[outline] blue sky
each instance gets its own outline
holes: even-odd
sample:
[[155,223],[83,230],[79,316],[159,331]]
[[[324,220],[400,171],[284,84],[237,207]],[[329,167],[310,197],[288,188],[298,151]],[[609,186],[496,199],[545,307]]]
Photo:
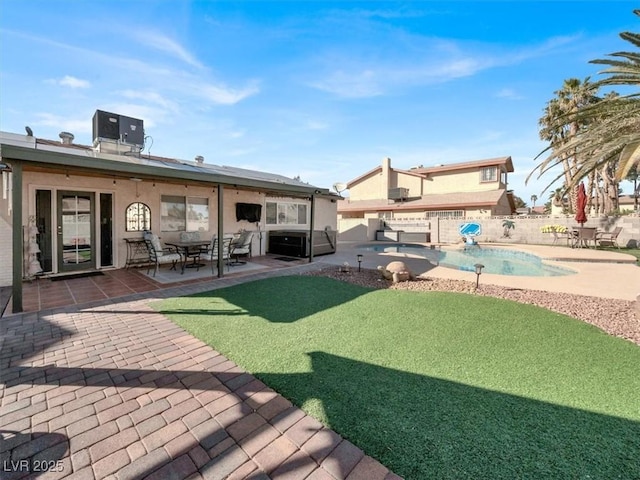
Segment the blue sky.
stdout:
[[151,153],[189,160],[203,154],[206,162],[280,173],[328,189],[336,182],[346,182],[379,165],[383,157],[390,157],[394,168],[451,163],[511,155],[516,171],[509,176],[510,189],[530,204],[532,195],[547,199],[541,192],[552,178],[523,183],[535,165],[534,158],[546,145],[538,138],[538,121],[546,104],[568,77],[599,79],[601,67],[588,62],[630,47],[618,37],[621,31],[638,31],[638,18],[631,11],[638,6],[629,1],[497,1],[329,2],[135,1],[107,1],[3,0],[0,9],[0,130],[22,134],[28,124],[37,137],[57,139],[59,131],[73,132],[76,143],[92,144],[92,118],[96,108],[144,120],[146,134],[152,137]]

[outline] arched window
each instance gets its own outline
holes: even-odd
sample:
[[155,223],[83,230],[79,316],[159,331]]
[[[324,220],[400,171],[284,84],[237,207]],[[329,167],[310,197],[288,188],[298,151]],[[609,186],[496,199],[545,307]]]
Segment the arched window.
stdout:
[[126,231],[143,231],[151,229],[151,219],[150,208],[145,204],[140,202],[136,202],[129,205],[126,210]]

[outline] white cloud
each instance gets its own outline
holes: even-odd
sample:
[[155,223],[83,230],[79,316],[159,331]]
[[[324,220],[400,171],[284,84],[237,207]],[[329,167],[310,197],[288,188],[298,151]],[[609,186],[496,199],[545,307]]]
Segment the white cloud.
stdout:
[[142,43],[179,59],[188,64],[201,69],[205,67],[194,56],[178,43],[166,36],[159,33],[148,31],[143,32],[136,32],[135,37]]
[[59,79],[53,79],[47,80],[47,84],[48,83],[60,86],[67,87],[74,89],[90,88],[91,86],[90,81],[80,79],[72,76],[67,75]]
[[510,88],[504,88],[496,92],[495,96],[499,98],[503,98],[513,100],[520,100],[524,98],[523,96],[519,94],[514,90]]
[[[59,49],[71,52],[75,55],[79,62],[88,61],[104,66],[103,71],[111,73],[119,80],[123,78],[140,79],[140,83],[154,83],[164,90],[172,92],[171,96],[176,97],[176,91],[182,96],[186,95],[215,104],[233,105],[250,96],[257,94],[260,90],[258,81],[250,81],[244,88],[236,88],[228,87],[221,82],[212,81],[203,75],[193,75],[176,68],[155,65],[146,61],[104,53],[36,36],[11,32],[15,35]],[[202,65],[174,42],[164,37],[149,34],[142,36],[147,42],[155,41],[156,46],[174,54],[191,64],[202,67]]]
[[329,126],[327,123],[315,120],[308,120],[306,125],[309,130],[325,130],[329,128]]
[[495,64],[490,60],[482,61],[469,57],[444,60],[413,62],[417,67],[395,64],[381,64],[356,71],[342,70],[337,70],[327,75],[325,79],[309,82],[309,86],[346,98],[358,98],[373,97],[383,95],[396,88],[445,82],[458,78],[470,76]]
[[[218,104],[231,105],[237,103],[246,98],[256,94],[260,91],[257,81],[251,81],[246,87],[239,89],[230,88],[221,84],[203,83],[193,86],[194,88],[190,91],[197,96]],[[191,93],[186,91],[183,93]]]
[[142,100],[162,107],[173,112],[177,112],[179,109],[178,105],[174,102],[167,99],[159,93],[151,91],[122,90],[115,93],[132,100]]
[[53,127],[58,129],[61,131],[67,131],[75,134],[86,133],[90,133],[92,129],[92,123],[85,118],[79,119],[75,119],[46,112],[41,112],[36,114],[36,121],[32,122],[34,126],[38,126]]
[[[312,80],[305,82],[311,87],[347,98],[359,98],[380,96],[399,88],[428,85],[447,82],[460,78],[469,77],[493,68],[520,64],[530,59],[550,55],[574,46],[580,36],[567,36],[550,38],[537,45],[505,49],[504,45],[473,42],[460,42],[447,39],[405,35],[397,40],[402,44],[403,53],[399,54],[392,38],[386,51],[384,45],[373,52],[369,48],[359,47],[352,48],[348,53],[332,51],[322,53],[313,60],[317,65],[305,65],[306,69],[318,72]],[[521,99],[515,92],[505,89],[500,96],[513,99]]]
[[375,73],[371,70],[367,70],[356,72],[348,72],[339,70],[330,74],[326,79],[312,82],[309,85],[315,88],[347,98],[360,98],[377,96],[383,94],[383,89],[379,82]]

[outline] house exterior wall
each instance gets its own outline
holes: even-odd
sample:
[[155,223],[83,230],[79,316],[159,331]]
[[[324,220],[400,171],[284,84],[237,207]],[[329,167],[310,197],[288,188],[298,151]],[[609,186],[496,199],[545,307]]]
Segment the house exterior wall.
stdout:
[[496,190],[502,187],[499,181],[491,182],[481,182],[481,174],[479,168],[467,170],[460,170],[449,172],[442,172],[434,173],[429,175],[430,180],[425,181],[425,194],[437,194],[457,192],[484,191]]
[[[57,191],[82,191],[99,193],[109,193],[113,195],[113,250],[115,267],[123,267],[126,261],[126,247],[125,238],[141,238],[141,232],[126,232],[125,227],[125,210],[131,203],[142,202],[151,209],[151,230],[158,233],[164,242],[178,240],[180,232],[162,232],[161,227],[161,195],[168,195],[207,198],[209,206],[209,228],[201,233],[204,238],[208,237],[217,231],[217,194],[212,192],[212,188],[169,184],[158,182],[148,181],[136,182],[126,179],[118,179],[104,178],[81,176],[70,172],[68,180],[64,174],[34,172],[24,171],[23,201],[25,218],[35,214],[35,190],[51,190],[54,213]],[[232,215],[225,214],[225,230],[236,231],[235,210]],[[53,239],[54,265],[55,261],[57,240],[55,234]],[[95,216],[97,226],[99,218]]]
[[419,197],[423,195],[424,183],[423,179],[416,175],[407,174],[401,171],[393,171],[389,188],[407,188],[409,191],[408,197]]
[[492,214],[497,216],[504,215],[511,215],[511,208],[506,194],[503,194],[500,199],[497,205],[491,210]]
[[[0,216],[0,244],[3,248],[0,248],[0,287],[12,285],[12,273],[13,269],[12,262],[12,246],[13,244],[10,223],[2,216]],[[0,205],[5,213],[6,211],[6,205]]]
[[[362,180],[356,184],[352,185],[349,189],[349,195],[352,200],[372,200],[382,198],[386,198],[386,185],[384,182],[383,175],[379,173],[375,173]],[[382,192],[385,192],[385,196],[381,198]]]
[[465,214],[467,217],[480,218],[487,218],[491,216],[492,214],[492,209],[488,208],[477,207],[475,208],[469,208],[465,209]]
[[[113,244],[114,266],[118,268],[125,267],[127,252],[125,238],[141,238],[142,232],[127,232],[125,226],[125,212],[130,203],[141,202],[147,205],[151,212],[151,230],[155,232],[166,242],[178,240],[180,232],[174,231],[161,231],[161,196],[167,195],[204,198],[208,199],[209,217],[208,228],[201,231],[201,238],[211,238],[218,231],[218,195],[217,188],[189,185],[164,183],[159,181],[146,180],[137,182],[127,179],[102,178],[79,175],[70,170],[68,179],[66,174],[59,173],[25,171],[23,175],[24,189],[23,187],[24,222],[25,226],[30,215],[35,215],[35,196],[37,190],[50,190],[52,194],[53,217],[55,217],[57,191],[81,191],[92,192],[96,194],[109,193],[113,195]],[[282,229],[284,226],[266,226],[265,211],[266,195],[261,192],[224,187],[224,233],[235,233],[242,229],[257,232],[253,239],[252,250],[256,255],[264,254],[268,235],[260,234],[268,229]],[[0,243],[3,247],[0,251],[0,286],[12,284],[12,248],[4,248],[11,245],[11,225],[7,210],[7,202],[0,197]],[[316,198],[315,221],[316,229],[331,228],[337,230],[337,203],[330,198]],[[236,221],[236,206],[237,202],[262,204],[262,218],[258,225],[242,220]],[[306,199],[286,197],[277,197],[285,201],[306,203],[310,213],[310,201]],[[53,265],[56,272],[57,238],[54,234],[52,249],[54,258]],[[309,230],[309,222],[295,227],[304,230]],[[98,226],[98,212],[96,207],[95,222]],[[99,235],[99,228],[95,228],[95,235]]]
[[337,231],[337,203],[335,199],[322,198],[316,198],[315,216],[314,223],[316,230],[322,230],[328,227],[333,231]]
[[481,182],[481,169],[477,167],[461,170],[429,173],[426,178],[401,171],[391,169],[389,165],[389,159],[384,159],[380,173],[373,173],[351,186],[349,190],[349,197],[353,201],[388,199],[388,189],[395,188],[409,188],[409,197],[417,197],[430,194],[440,194],[475,191],[487,191],[504,189],[505,185],[500,180],[500,170],[498,166],[497,181]]
[[[380,217],[391,218],[427,217],[429,212],[456,210],[463,211],[464,216],[476,216],[484,218],[494,215],[511,215],[511,205],[506,194],[506,180],[508,172],[512,168],[506,159],[497,159],[490,161],[469,162],[470,164],[455,164],[425,169],[419,166],[415,170],[393,170],[389,158],[383,158],[381,167],[373,170],[348,184],[350,208],[357,208],[357,202],[362,202],[360,211],[342,212],[338,213],[339,220],[361,218],[366,220]],[[407,200],[423,199],[422,205],[416,206],[414,210],[406,211],[405,208],[414,208],[412,205],[402,205],[401,199],[389,199],[389,189],[402,188],[408,189]],[[484,168],[495,168],[495,181],[482,181]],[[473,205],[479,203],[470,193],[482,192],[487,206],[477,207]],[[467,200],[461,203],[457,194],[467,193]],[[438,195],[447,196],[441,198],[430,200],[429,195]],[[483,192],[497,192],[501,194],[492,195]]]

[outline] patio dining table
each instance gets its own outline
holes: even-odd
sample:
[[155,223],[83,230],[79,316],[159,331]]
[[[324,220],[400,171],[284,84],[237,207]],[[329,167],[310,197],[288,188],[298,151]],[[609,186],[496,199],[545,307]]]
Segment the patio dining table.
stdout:
[[[195,241],[183,241],[165,242],[166,245],[174,247],[180,255],[182,259],[181,266],[181,273],[183,274],[186,268],[196,268],[198,269],[206,264],[200,262],[200,254],[207,251],[210,244],[210,240],[197,240]],[[193,258],[193,263],[187,263],[188,258]]]

